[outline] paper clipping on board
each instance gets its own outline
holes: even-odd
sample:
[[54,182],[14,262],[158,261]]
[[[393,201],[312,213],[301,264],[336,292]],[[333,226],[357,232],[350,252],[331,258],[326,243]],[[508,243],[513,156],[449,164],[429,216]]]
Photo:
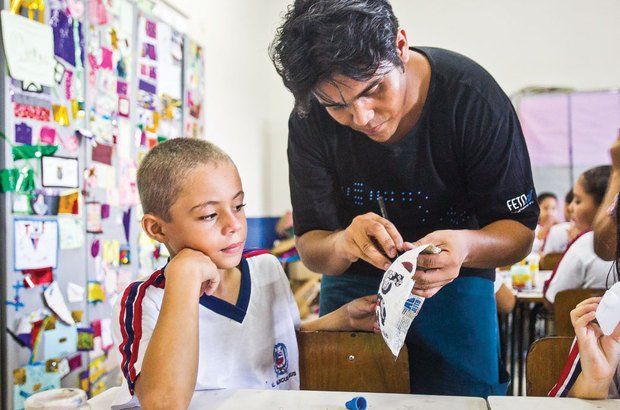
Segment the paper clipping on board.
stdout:
[[397,357],[404,343],[409,327],[421,308],[425,298],[413,295],[412,292],[415,282],[413,278],[416,269],[418,254],[423,253],[438,253],[442,250],[431,244],[424,244],[404,253],[396,259],[384,274],[379,288],[376,312],[382,336],[394,356]]

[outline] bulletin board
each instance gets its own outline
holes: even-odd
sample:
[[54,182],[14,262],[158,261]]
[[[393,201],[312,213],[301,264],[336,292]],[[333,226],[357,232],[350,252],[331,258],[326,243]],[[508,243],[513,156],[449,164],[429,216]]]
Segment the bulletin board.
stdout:
[[[204,138],[204,63],[201,47],[167,24],[157,20],[128,0],[43,0],[36,11],[21,7],[11,13],[8,0],[2,13],[2,49],[0,91],[4,103],[0,115],[4,138],[0,152],[1,184],[0,219],[4,234],[0,239],[4,253],[0,263],[0,290],[2,314],[2,385],[5,408],[21,408],[26,397],[38,390],[57,387],[80,387],[92,396],[117,383],[118,376],[111,338],[112,307],[128,283],[150,273],[166,261],[165,249],[141,233],[139,223],[142,213],[136,186],[136,171],[142,157],[158,142],[182,136]],[[5,46],[20,35],[22,48]],[[188,70],[187,49],[194,49],[192,66]],[[191,94],[192,108],[186,110],[184,102]],[[189,116],[193,125],[186,127]]]

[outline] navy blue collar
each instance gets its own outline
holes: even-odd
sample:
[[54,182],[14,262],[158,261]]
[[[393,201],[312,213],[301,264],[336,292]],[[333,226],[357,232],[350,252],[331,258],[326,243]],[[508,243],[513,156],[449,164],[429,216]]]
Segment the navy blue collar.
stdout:
[[206,308],[216,313],[242,324],[246,314],[251,294],[251,280],[248,263],[245,257],[242,257],[240,266],[241,274],[239,293],[237,301],[235,305],[214,296],[204,295],[200,296],[200,304]]

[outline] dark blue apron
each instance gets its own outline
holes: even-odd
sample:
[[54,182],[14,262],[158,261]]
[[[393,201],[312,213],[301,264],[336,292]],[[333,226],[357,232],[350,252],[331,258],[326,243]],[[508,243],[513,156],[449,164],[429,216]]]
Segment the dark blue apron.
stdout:
[[[451,283],[445,286],[434,296],[426,300],[419,314],[414,320],[409,330],[406,342],[409,354],[411,393],[420,394],[470,396],[486,397],[490,395],[506,395],[508,374],[501,365],[499,357],[499,335],[495,300],[493,290],[493,283],[487,279],[476,277],[460,277]],[[323,275],[320,298],[320,312],[323,316],[355,298],[376,293],[379,285],[379,277],[345,275],[336,277]]]

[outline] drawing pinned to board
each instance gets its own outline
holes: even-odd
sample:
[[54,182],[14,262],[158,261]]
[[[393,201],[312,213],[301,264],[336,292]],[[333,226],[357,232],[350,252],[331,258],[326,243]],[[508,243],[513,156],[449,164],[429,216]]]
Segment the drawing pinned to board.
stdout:
[[24,218],[14,220],[14,241],[15,255],[14,266],[15,270],[19,270],[36,269],[49,267],[56,268],[58,256],[58,222],[55,220],[40,220]]
[[87,227],[86,228],[88,233],[102,233],[101,207],[101,203],[97,202],[86,202]]
[[54,75],[54,69],[55,65],[52,27],[28,19],[19,15],[13,14],[6,10],[2,10],[1,14],[2,26],[2,35],[5,40],[8,39],[12,41],[4,41],[4,48],[8,69],[11,77],[20,81],[45,85],[50,87],[55,86]]
[[79,163],[77,158],[71,158],[45,156],[41,158],[42,180],[42,187],[78,188],[79,184]]
[[59,216],[58,219],[60,235],[60,249],[78,249],[82,247],[84,243],[83,223],[82,219],[69,216]]

